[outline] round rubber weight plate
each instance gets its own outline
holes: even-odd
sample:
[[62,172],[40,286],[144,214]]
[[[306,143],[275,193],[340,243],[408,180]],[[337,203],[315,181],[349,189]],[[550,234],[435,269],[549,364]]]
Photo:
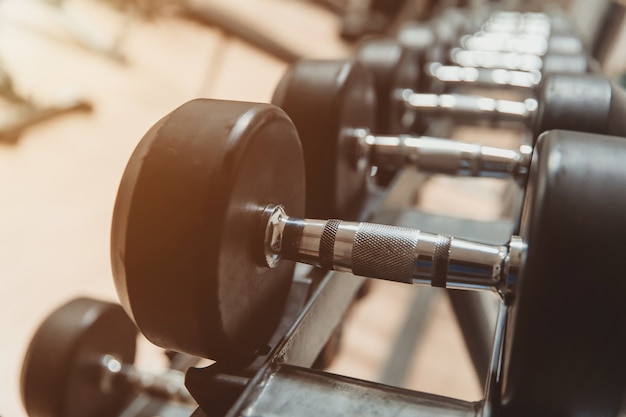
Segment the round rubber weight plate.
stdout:
[[402,91],[406,89],[413,91],[416,87],[419,76],[419,68],[416,54],[401,46],[396,39],[384,38],[373,38],[365,41],[361,44],[357,52],[357,60],[367,67],[374,77],[377,99],[377,132],[388,134],[406,133],[415,123],[416,113],[408,111],[401,98]]
[[264,347],[279,321],[291,283],[294,264],[285,261],[273,270],[261,266],[262,237],[259,212],[268,204],[282,204],[290,215],[302,217],[304,208],[304,172],[302,154],[295,128],[284,112],[272,105],[210,100],[195,100],[185,104],[160,120],[143,138],[129,161],[119,188],[112,224],[112,264],[116,287],[122,303],[144,335],[158,346],[220,361],[237,361]]
[[39,327],[30,343],[23,363],[21,379],[21,391],[23,403],[29,417],[85,417],[117,414],[133,391],[128,387],[117,386],[109,392],[102,392],[100,385],[100,374],[99,361],[102,356],[108,354],[113,355],[125,363],[130,364],[134,363],[137,330],[120,305],[84,298],[80,298],[71,301],[54,311]]
[[533,134],[536,139],[541,133],[553,129],[560,129],[596,133],[609,133],[610,126],[609,119],[611,115],[612,98],[614,94],[610,80],[603,76],[592,74],[551,74],[546,76],[541,86],[538,97],[539,107],[533,122]]
[[358,128],[364,128],[372,130],[375,122],[375,94],[371,77],[368,71],[360,64],[348,61],[322,61],[306,60],[297,63],[291,67],[283,77],[276,88],[272,102],[285,110],[297,127],[304,153],[306,172],[306,216],[323,219],[340,217],[350,220],[361,206],[366,192],[366,187],[369,170],[367,166],[356,167],[356,152],[355,143],[347,138],[346,132]]
[[621,138],[562,131],[553,131],[541,136],[537,144],[527,190],[521,233],[528,245],[523,275],[519,282],[507,335],[504,376],[505,396],[505,416],[538,415],[617,415],[626,384],[626,325],[626,265],[623,261],[626,224],[626,195],[624,191],[626,175],[626,141]]

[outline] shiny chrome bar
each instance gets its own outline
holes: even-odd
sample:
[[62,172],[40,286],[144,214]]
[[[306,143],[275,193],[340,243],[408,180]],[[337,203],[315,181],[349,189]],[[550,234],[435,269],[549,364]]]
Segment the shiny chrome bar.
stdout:
[[481,87],[501,87],[506,86],[533,89],[540,85],[542,78],[541,72],[536,70],[530,71],[524,71],[500,69],[496,68],[479,68],[448,65],[443,65],[439,63],[432,63],[426,66],[426,71],[431,78],[446,84],[460,84]]
[[453,48],[450,52],[450,58],[453,63],[461,66],[487,68],[494,68],[526,71],[541,70],[543,66],[543,57],[530,53],[500,52],[467,50],[459,48]]
[[508,33],[513,34],[529,34],[541,36],[547,39],[550,34],[552,26],[552,18],[543,13],[537,13],[501,12],[494,12],[482,26],[481,31],[502,34]]
[[[517,267],[511,268],[511,261],[515,262],[523,257],[516,254],[512,261],[510,245],[489,245],[408,228],[367,223],[347,222],[333,219],[326,221],[290,218],[281,206],[267,206],[264,212],[266,223],[264,248],[266,258],[276,262],[266,262],[267,266],[274,267],[281,258],[309,264],[326,269],[350,272],[359,276],[448,288],[465,289],[495,290],[504,296],[514,284]],[[515,272],[512,279],[510,271]]]
[[109,393],[115,389],[116,380],[121,379],[132,387],[138,392],[150,393],[156,396],[170,400],[185,403],[194,404],[195,401],[185,386],[185,373],[179,370],[169,369],[165,370],[163,374],[158,374],[139,370],[133,365],[125,364],[120,361],[116,356],[107,354],[102,356],[99,361],[100,368],[101,372],[100,387],[103,393]]
[[367,156],[369,161],[372,165],[398,168],[408,165],[413,165],[423,172],[436,173],[457,176],[507,178],[513,178],[521,182],[525,180],[531,160],[532,148],[524,146],[517,150],[493,147],[444,139],[422,136],[417,137],[408,135],[384,136],[367,134],[360,142],[364,148],[359,154]]
[[515,20],[507,21],[497,21],[493,20],[487,22],[482,26],[481,30],[485,32],[497,34],[526,35],[531,35],[540,36],[546,39],[550,36],[551,30],[551,25],[540,22],[524,21],[513,21]]
[[461,44],[464,49],[473,51],[496,52],[526,53],[541,56],[546,54],[549,46],[548,41],[545,37],[539,35],[483,32],[479,32],[471,35],[466,35],[461,38]]
[[483,32],[478,32],[471,35],[466,35],[461,38],[461,45],[465,50],[486,52],[517,53],[533,54],[541,57],[545,56],[548,52],[556,54],[584,54],[584,46],[581,40],[574,36],[557,35],[546,38],[540,35],[530,34],[497,33]]
[[458,117],[470,117],[485,120],[493,119],[499,121],[512,121],[529,123],[538,108],[538,103],[536,99],[529,98],[522,101],[501,100],[479,96],[460,94],[438,94],[416,93],[408,89],[398,93],[408,109],[417,110],[422,114]]

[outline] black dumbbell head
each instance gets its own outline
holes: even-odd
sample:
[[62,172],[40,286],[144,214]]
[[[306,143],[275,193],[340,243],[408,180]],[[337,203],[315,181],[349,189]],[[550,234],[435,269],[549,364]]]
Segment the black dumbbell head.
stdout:
[[624,232],[626,228],[626,194],[624,190],[626,175],[626,141],[622,138],[561,131],[543,133],[536,146],[523,209],[521,233],[528,245],[522,277],[518,284],[506,341],[504,379],[503,416],[541,415],[617,415],[626,385],[626,325],[626,264],[624,260]]
[[377,132],[382,132],[386,134],[393,134],[404,133],[414,125],[414,114],[408,111],[400,98],[403,90],[414,91],[417,87],[417,83],[421,73],[416,55],[408,49],[401,46],[396,39],[389,38],[370,38],[360,44],[355,58],[372,72],[376,90],[377,107],[376,128]]
[[293,121],[297,128],[304,152],[306,171],[306,185],[307,195],[306,216],[323,219],[336,217],[351,218],[360,207],[365,196],[369,171],[368,166],[357,166],[355,143],[350,133],[356,128],[374,130],[376,99],[371,75],[363,65],[349,61],[330,61],[302,60],[291,66],[282,78],[275,90],[272,103],[282,108]]
[[601,75],[589,74],[553,74],[547,76],[542,84],[538,98],[539,106],[533,125],[533,131],[535,138],[543,132],[553,129],[562,129],[619,136],[626,136],[626,93],[607,78]]
[[137,330],[120,305],[86,298],[79,298],[66,303],[49,315],[37,330],[31,341],[23,362],[21,378],[21,388],[22,400],[27,413],[31,417],[94,417],[106,415],[116,415],[133,392],[132,388],[116,386],[108,392],[103,391],[100,385],[102,374],[99,360],[105,355],[112,355],[123,363],[130,364],[134,363]]
[[294,264],[282,261],[275,269],[262,268],[261,256],[249,242],[264,241],[259,216],[267,204],[278,202],[300,217],[304,214],[304,168],[301,149],[295,128],[283,111],[272,105],[208,100],[195,100],[185,104],[163,118],[144,136],[131,157],[120,184],[113,216],[111,246],[112,267],[117,291],[123,305],[142,333],[155,344],[168,349],[225,362],[242,360],[265,346],[280,319],[290,286]]

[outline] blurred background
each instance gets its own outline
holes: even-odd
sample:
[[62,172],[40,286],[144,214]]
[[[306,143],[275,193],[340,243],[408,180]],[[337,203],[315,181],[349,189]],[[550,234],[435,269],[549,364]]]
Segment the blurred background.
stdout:
[[[109,237],[112,210],[121,174],[137,142],[154,122],[187,100],[200,97],[268,102],[289,61],[299,57],[335,58],[351,56],[354,45],[347,40],[360,32],[358,21],[347,21],[337,9],[356,2],[324,2],[289,0],[116,1],[78,0],[56,1],[32,0],[0,0],[0,92],[3,103],[0,118],[0,350],[0,417],[25,417],[19,394],[19,376],[24,352],[37,326],[50,311],[71,298],[83,295],[116,302],[109,260]],[[407,328],[407,315],[420,295],[418,289],[397,284],[376,282],[374,290],[351,310],[344,332],[340,353],[329,371],[371,380],[385,380],[397,342]],[[448,302],[435,293],[416,315],[421,318],[419,341],[401,381],[386,381],[415,389],[470,400],[483,398]],[[430,182],[420,202],[424,209],[485,220],[500,218],[502,182],[441,179]],[[626,67],[626,37],[618,33],[599,59],[603,72],[618,79]],[[582,0],[570,5],[573,18],[586,27],[602,2]],[[477,137],[483,142],[509,140],[512,147],[519,138],[509,131],[460,131],[456,134]],[[142,341],[139,362],[148,369],[162,364],[161,354]],[[266,41],[260,35],[278,43],[281,47],[269,53],[252,44]],[[232,32],[235,27],[251,35],[247,42]]]

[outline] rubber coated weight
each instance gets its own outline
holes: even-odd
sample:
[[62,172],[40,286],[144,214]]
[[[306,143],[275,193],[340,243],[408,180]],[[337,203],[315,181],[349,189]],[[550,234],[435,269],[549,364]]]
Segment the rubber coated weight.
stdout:
[[406,49],[400,46],[396,40],[389,38],[380,38],[378,39],[369,39],[361,44],[357,51],[356,56],[357,61],[363,64],[373,73],[375,85],[378,110],[376,114],[377,119],[376,131],[391,134],[405,133],[415,125],[415,113],[407,110],[406,106],[399,98],[404,90],[415,90],[420,76],[420,70],[415,56]]
[[408,50],[414,57],[419,70],[418,78],[415,81],[415,87],[416,91],[426,91],[429,87],[431,83],[431,79],[425,73],[420,65],[427,62],[442,62],[445,56],[445,52],[436,42],[435,34],[429,26],[420,22],[411,21],[403,24],[399,29],[397,35],[397,41],[403,49]]
[[260,239],[260,213],[268,203],[279,201],[291,212],[304,215],[304,174],[302,152],[295,128],[283,111],[271,105],[207,100],[195,100],[185,104],[163,118],[144,136],[129,161],[120,184],[113,217],[111,250],[114,279],[122,304],[144,335],[155,344],[168,349],[225,362],[243,360],[265,345],[280,319],[291,282],[294,264],[286,261],[273,269],[261,268],[262,261],[253,248],[242,243]]
[[103,355],[112,355],[125,363],[134,363],[137,330],[120,305],[86,298],[79,298],[65,304],[50,314],[40,326],[31,341],[24,359],[21,377],[21,388],[22,400],[27,413],[31,417],[83,417],[117,415],[133,389],[113,389],[109,391],[103,391],[100,385],[100,368],[99,361]]
[[536,147],[526,194],[521,233],[528,246],[522,277],[517,287],[516,298],[507,332],[504,375],[503,416],[549,415],[554,416],[616,416],[626,385],[626,271],[624,260],[624,232],[626,228],[626,196],[624,189],[626,174],[626,141],[621,138],[561,131],[553,131],[542,135]]
[[485,8],[448,8],[443,10],[440,16],[427,22],[421,21],[407,21],[399,26],[396,37],[401,44],[422,58],[421,63],[434,62],[444,62],[448,60],[447,53],[451,48],[457,45],[461,36],[479,31],[481,26],[490,15]]
[[626,136],[626,92],[606,77],[594,74],[555,74],[545,78],[538,97],[539,107],[532,124],[533,133],[535,138],[543,132],[553,129],[564,129],[583,132],[596,133],[619,136]]
[[369,175],[369,166],[356,166],[356,153],[355,142],[349,139],[351,129],[358,128],[374,129],[376,99],[371,76],[363,65],[349,61],[326,61],[302,60],[291,66],[282,78],[275,91],[272,103],[282,108],[286,112],[297,127],[304,152],[306,171],[306,186],[307,194],[306,217],[325,219],[336,217],[351,218],[362,205],[362,201],[366,194],[367,179]]

